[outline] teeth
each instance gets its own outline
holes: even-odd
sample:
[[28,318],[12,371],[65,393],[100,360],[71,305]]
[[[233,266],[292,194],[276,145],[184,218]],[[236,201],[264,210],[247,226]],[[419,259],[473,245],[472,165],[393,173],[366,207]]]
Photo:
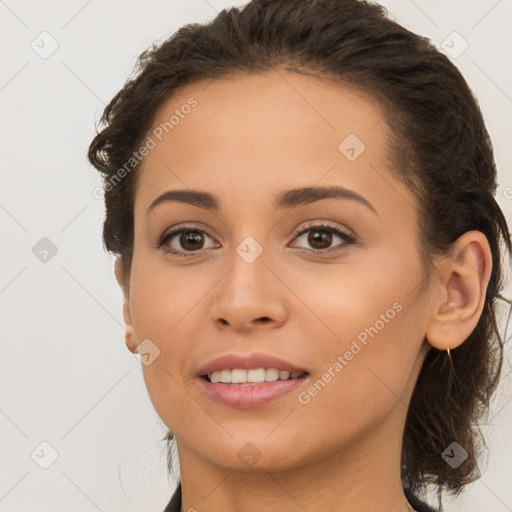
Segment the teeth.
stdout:
[[253,384],[267,382],[272,382],[278,380],[282,380],[295,379],[304,374],[300,372],[291,373],[287,371],[274,368],[259,368],[249,370],[239,369],[215,371],[207,375],[211,383],[216,383]]
[[237,369],[230,371],[231,375],[231,383],[242,383],[247,382],[247,370]]
[[265,370],[265,381],[270,382],[275,381],[279,379],[279,370],[278,370],[274,368],[269,368]]
[[224,370],[220,372],[220,381],[226,383],[231,383],[231,374],[230,370]]
[[[266,372],[270,371],[269,370],[265,370],[264,368],[261,368],[257,369],[252,369],[247,371],[247,373],[246,382],[253,383],[263,382],[263,381],[267,380],[266,377]],[[239,382],[242,382],[241,377]]]

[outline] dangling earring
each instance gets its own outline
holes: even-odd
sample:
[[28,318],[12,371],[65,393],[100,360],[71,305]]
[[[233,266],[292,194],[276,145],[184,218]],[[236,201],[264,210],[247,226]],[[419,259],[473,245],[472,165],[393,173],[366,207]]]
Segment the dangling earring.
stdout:
[[447,347],[446,352],[450,361],[450,364],[454,372],[455,372],[455,370],[451,356],[450,351],[449,347],[448,349]]

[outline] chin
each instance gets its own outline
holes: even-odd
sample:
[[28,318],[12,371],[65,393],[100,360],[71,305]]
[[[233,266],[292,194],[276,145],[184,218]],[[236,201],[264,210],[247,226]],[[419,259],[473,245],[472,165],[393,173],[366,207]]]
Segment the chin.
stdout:
[[216,441],[217,445],[210,450],[204,455],[214,464],[223,468],[239,472],[259,473],[289,470],[307,463],[297,451],[297,446],[290,441],[282,443],[277,439],[272,441],[255,439],[247,435],[237,437],[224,444],[218,444],[218,437]]

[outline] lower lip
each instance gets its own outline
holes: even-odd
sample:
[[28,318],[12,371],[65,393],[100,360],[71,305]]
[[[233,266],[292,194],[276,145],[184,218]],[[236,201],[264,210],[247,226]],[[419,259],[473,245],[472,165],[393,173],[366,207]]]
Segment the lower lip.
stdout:
[[295,390],[299,387],[308,379],[309,375],[306,375],[297,379],[281,380],[252,385],[231,384],[221,383],[212,383],[203,377],[199,377],[202,387],[209,396],[214,400],[222,404],[234,407],[245,408],[254,408],[266,405]]

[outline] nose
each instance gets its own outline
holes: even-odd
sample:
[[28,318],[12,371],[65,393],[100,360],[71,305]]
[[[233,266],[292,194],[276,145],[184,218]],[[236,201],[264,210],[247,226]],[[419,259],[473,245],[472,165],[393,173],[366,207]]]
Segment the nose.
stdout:
[[255,261],[249,263],[236,253],[232,260],[232,265],[215,289],[215,295],[210,312],[210,320],[223,330],[230,329],[239,333],[247,332],[260,326],[270,329],[276,328],[284,324],[289,310],[289,297],[291,293],[278,277],[279,271],[275,268],[269,268],[267,259],[261,254]]

